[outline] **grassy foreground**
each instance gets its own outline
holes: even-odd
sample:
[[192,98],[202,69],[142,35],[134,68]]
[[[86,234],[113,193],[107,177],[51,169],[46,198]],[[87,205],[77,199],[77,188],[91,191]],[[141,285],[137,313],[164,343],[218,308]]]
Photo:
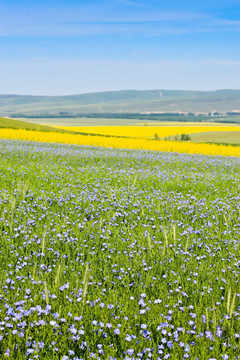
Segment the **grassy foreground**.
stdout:
[[0,140],[0,174],[1,178],[0,205],[1,212],[0,285],[0,350],[1,358],[20,359],[185,359],[239,359],[240,333],[239,255],[239,184],[240,162],[239,158],[203,156],[130,150],[106,149],[42,143]]

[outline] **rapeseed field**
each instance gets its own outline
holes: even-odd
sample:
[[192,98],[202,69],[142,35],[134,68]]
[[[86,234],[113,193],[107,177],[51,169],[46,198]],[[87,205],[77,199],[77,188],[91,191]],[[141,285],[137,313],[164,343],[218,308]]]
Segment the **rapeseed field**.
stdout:
[[164,138],[170,136],[185,134],[191,134],[209,132],[220,132],[235,131],[239,132],[240,137],[240,126],[212,125],[201,125],[201,123],[198,125],[177,125],[149,126],[99,126],[83,127],[61,127],[61,129],[90,133],[105,135],[120,136],[140,138],[154,138],[156,133],[160,138]]
[[0,138],[5,139],[14,139],[31,141],[48,142],[53,143],[51,142],[91,146],[96,146],[127,149],[140,149],[165,152],[173,152],[193,154],[213,155],[230,156],[236,156],[240,157],[240,147],[211,144],[200,144],[187,142],[173,141],[156,141],[151,139],[141,138],[134,138],[108,137],[93,135],[85,135],[65,133],[30,131],[22,129],[0,129]]

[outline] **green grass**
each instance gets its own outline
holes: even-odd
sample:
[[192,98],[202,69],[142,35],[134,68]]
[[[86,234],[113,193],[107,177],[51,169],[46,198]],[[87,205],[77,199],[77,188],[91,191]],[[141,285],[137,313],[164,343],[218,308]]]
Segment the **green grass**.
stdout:
[[37,124],[14,119],[4,118],[0,118],[0,128],[21,129],[38,131],[53,132],[69,133],[74,134],[78,134],[86,136],[90,136],[88,135],[94,136],[109,137],[124,138],[124,136],[109,135],[90,133],[86,132],[72,131],[61,129],[56,128],[45,125]]
[[168,359],[221,359],[226,355],[231,359],[236,359],[239,354],[240,323],[239,318],[239,249],[240,245],[239,230],[240,217],[239,208],[239,185],[240,169],[239,158],[218,157],[97,148],[0,140],[0,227],[1,231],[0,254],[0,351],[1,357],[17,360],[33,358],[50,360],[65,359]]
[[[236,146],[240,145],[240,132],[238,131],[210,131],[212,132],[192,133],[188,133],[191,142],[198,143],[213,143],[211,144],[217,143],[225,145],[231,144]],[[181,136],[181,135],[177,136],[169,136],[165,139],[170,140],[180,140]]]
[[223,132],[225,131],[221,132],[210,132],[206,133],[190,134],[191,140],[191,141],[196,142],[220,143],[233,144],[239,144],[240,146],[240,132],[238,131],[231,131]]
[[62,117],[46,118],[42,117],[38,118],[28,118],[28,121],[35,124],[43,124],[49,126],[129,126],[134,126],[138,125],[147,126],[158,126],[160,122],[165,122],[171,126],[171,123],[177,122],[181,122],[184,126],[188,125],[188,122],[207,122],[219,124],[224,125],[229,125],[224,121],[228,120],[230,125],[232,125],[230,121],[239,123],[240,119],[236,116],[222,117],[208,117],[200,116],[202,117],[194,116],[161,116],[161,118],[153,120],[149,119],[127,118],[90,118],[86,117],[66,118]]
[[35,124],[31,122],[21,121],[23,120],[17,120],[9,118],[0,118],[0,128],[7,128],[18,129],[35,130],[42,131],[61,132],[65,132],[65,130],[61,130],[48,126],[39,124]]
[[29,118],[28,120],[33,123],[38,124],[45,124],[51,126],[117,126],[136,125],[140,123],[143,125],[151,121],[146,120],[132,119],[128,119],[106,118],[81,118],[77,117],[79,118]]

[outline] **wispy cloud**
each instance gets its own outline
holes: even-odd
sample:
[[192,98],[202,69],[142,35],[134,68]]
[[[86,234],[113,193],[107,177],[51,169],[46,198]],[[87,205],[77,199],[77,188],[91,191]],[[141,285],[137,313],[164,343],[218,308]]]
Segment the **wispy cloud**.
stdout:
[[128,0],[115,0],[116,2],[125,4],[133,6],[142,7],[147,7],[147,5],[142,3],[137,2]]
[[187,19],[181,20],[181,16],[174,15],[175,19],[173,21],[168,15],[168,19],[163,16],[155,17],[151,19],[143,19],[111,21],[56,21],[48,22],[18,23],[11,21],[4,25],[2,24],[0,28],[0,36],[23,36],[38,37],[45,36],[49,37],[56,36],[73,36],[92,35],[115,34],[142,36],[165,36],[195,33],[217,32],[240,31],[240,25],[239,21],[227,21],[215,19],[197,18],[198,17]]
[[218,19],[204,13],[184,10],[171,10],[167,9],[163,10],[157,6],[154,8],[149,2],[149,5],[145,2],[129,0],[116,0],[110,4],[121,4],[130,8],[130,11],[121,9],[120,11],[118,6],[87,3],[80,3],[71,4],[67,7],[47,6],[41,3],[30,7],[12,6],[0,8],[0,36],[23,36],[38,37],[72,36],[114,34],[148,36],[159,36],[198,33],[240,30],[240,20]]

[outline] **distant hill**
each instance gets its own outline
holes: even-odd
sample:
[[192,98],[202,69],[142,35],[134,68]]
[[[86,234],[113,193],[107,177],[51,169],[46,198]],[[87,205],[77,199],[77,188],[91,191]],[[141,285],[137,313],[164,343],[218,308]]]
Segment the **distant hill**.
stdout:
[[40,96],[18,95],[0,95],[0,115],[5,116],[22,114],[25,115],[37,115],[67,113],[73,114],[84,113],[115,113],[120,112],[124,113],[131,112],[192,112],[196,113],[221,112],[227,112],[235,110],[240,111],[240,90],[195,91],[169,90],[123,90],[119,91],[100,92],[66,96]]

